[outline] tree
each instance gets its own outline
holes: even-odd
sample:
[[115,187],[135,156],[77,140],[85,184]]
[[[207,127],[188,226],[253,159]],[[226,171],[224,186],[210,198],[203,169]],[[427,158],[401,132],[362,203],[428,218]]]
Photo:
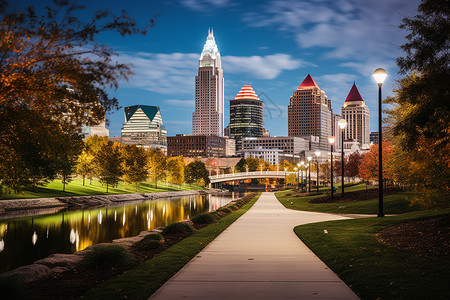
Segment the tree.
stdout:
[[360,172],[359,173],[360,165],[361,165],[362,155],[357,152],[354,152],[349,155],[347,160],[345,164],[345,170],[344,168],[345,176],[348,177],[353,178],[359,176]]
[[195,183],[202,178],[204,182],[204,186],[207,186],[210,182],[208,171],[207,172],[206,165],[202,162],[197,160],[188,164],[185,169],[185,179],[188,184]]
[[235,166],[236,171],[239,172],[246,172],[246,169],[247,163],[245,158],[241,158]]
[[260,162],[258,158],[249,157],[247,158],[246,159],[246,163],[248,167],[248,171],[250,172],[254,172],[258,170],[260,170]]
[[[361,164],[359,170],[359,176],[367,181],[378,181],[379,167],[378,169],[379,164],[378,145],[372,145],[369,152],[366,153],[362,158]],[[382,159],[383,159],[382,165],[383,169],[383,179],[392,179],[391,172],[389,165],[390,156],[392,151],[392,145],[388,142],[383,142],[382,147],[383,155]]]
[[76,168],[76,173],[82,176],[83,183],[83,187],[85,184],[85,178],[94,172],[93,157],[94,159],[93,155],[89,154],[85,147],[84,148],[78,158],[78,162]]
[[321,179],[322,179],[324,183],[329,182],[331,175],[331,163],[328,161],[324,162],[326,163],[319,164],[319,171],[320,171],[319,175]]
[[179,156],[175,157],[171,157],[167,159],[168,181],[169,182],[173,184],[177,184],[181,185],[184,181],[184,167],[185,169],[183,156]]
[[[98,176],[98,168],[93,159],[104,145],[108,143],[108,137],[106,136],[100,137],[96,135],[88,137],[85,141],[85,147],[84,147],[87,157],[86,163],[91,163],[85,166],[85,176],[90,180],[90,184],[92,184],[92,179],[94,176]],[[83,175],[81,172],[77,174]],[[84,183],[84,177],[83,178],[83,185]]]
[[56,159],[57,167],[57,172],[60,174],[63,185],[63,191],[65,191],[65,186],[71,181],[71,177],[75,170],[76,164],[77,166],[78,158],[82,150],[83,144],[80,134],[76,133],[69,134],[67,133],[59,132],[59,138],[53,133],[54,143],[57,137],[58,141],[55,146],[58,152],[53,155]]
[[[450,95],[448,82],[450,82],[450,53],[449,49],[450,39],[450,1],[422,0],[418,8],[418,14],[410,18],[404,18],[400,28],[409,31],[406,36],[407,42],[401,46],[406,55],[397,59],[397,64],[405,77],[398,81],[398,87],[394,92],[394,97],[388,98],[386,102],[394,105],[389,113],[393,122],[393,130],[395,146],[395,159],[392,160],[395,180],[404,185],[414,186],[416,190],[423,193],[425,206],[435,202],[443,203],[448,206],[448,192],[450,188],[450,176],[448,167],[450,159]],[[404,172],[402,176],[397,172]]]
[[119,179],[123,174],[122,163],[123,159],[120,151],[119,146],[109,141],[109,142],[102,146],[100,150],[97,154],[94,159],[94,163],[96,164],[99,178],[102,183],[106,185],[106,192],[110,191],[109,190],[109,185],[117,186]]
[[142,148],[138,147],[135,145],[124,145],[120,148],[123,159],[123,178],[124,182],[135,183],[135,189],[137,193],[139,182],[145,181],[149,176],[147,159],[148,161],[148,155],[146,151]]
[[150,175],[151,181],[155,184],[155,188],[157,188],[157,185],[158,181],[164,180],[166,177],[167,165],[166,156],[162,153],[161,149],[157,148],[158,149],[151,149],[149,152],[148,167]]

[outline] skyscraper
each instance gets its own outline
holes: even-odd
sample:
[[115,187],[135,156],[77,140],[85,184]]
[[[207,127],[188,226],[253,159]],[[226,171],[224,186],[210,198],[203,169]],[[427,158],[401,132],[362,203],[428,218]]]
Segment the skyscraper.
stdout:
[[160,108],[156,106],[140,105],[135,105],[133,106],[125,107],[124,112],[125,122],[122,127],[121,131],[122,141],[125,144],[134,144],[146,148],[152,147],[155,148],[166,148],[167,144],[167,132],[161,117]]
[[355,83],[354,83],[346,99],[342,108],[342,117],[346,120],[348,124],[344,131],[344,140],[353,140],[359,142],[361,146],[365,144],[369,144],[370,140],[370,117],[369,108],[366,106],[364,101],[357,88]]
[[242,139],[246,137],[263,137],[263,102],[258,97],[250,85],[244,85],[236,96],[234,100],[230,100],[230,123],[229,127],[230,133],[230,138],[235,139],[236,141],[236,151],[242,150]]
[[290,98],[290,104],[288,107],[288,136],[297,137],[303,137],[308,139],[314,136],[319,138],[319,148],[322,150],[328,150],[329,148],[328,136],[330,136],[332,131],[332,125],[331,127],[332,117],[331,102],[327,100],[325,92],[321,90],[311,76],[308,74],[307,76]]
[[221,61],[220,54],[213,35],[213,31],[210,30],[202,52],[199,59],[199,65],[198,74],[195,78],[195,110],[193,113],[193,129],[192,131],[194,135],[223,136],[224,130],[224,84],[223,71],[221,65]]

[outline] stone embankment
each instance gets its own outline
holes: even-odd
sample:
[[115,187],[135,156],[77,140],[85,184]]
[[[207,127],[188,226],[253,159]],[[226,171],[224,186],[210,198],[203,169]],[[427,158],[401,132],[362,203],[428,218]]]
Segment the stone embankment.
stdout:
[[223,190],[211,189],[209,190],[200,190],[178,191],[169,192],[149,193],[120,194],[110,195],[77,196],[71,197],[38,198],[5,200],[0,200],[0,213],[9,211],[26,210],[46,208],[65,208],[74,209],[90,207],[97,207],[130,201],[141,201],[158,199],[176,197],[181,197],[193,195],[199,195],[217,193]]

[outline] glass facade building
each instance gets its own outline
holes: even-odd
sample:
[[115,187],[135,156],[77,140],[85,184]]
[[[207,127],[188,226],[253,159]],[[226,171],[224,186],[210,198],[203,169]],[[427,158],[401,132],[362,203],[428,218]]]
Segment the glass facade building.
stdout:
[[242,150],[242,142],[243,138],[252,137],[263,137],[263,102],[258,97],[250,85],[244,85],[236,96],[234,100],[230,100],[230,118],[229,131],[230,137],[236,141],[236,151]]

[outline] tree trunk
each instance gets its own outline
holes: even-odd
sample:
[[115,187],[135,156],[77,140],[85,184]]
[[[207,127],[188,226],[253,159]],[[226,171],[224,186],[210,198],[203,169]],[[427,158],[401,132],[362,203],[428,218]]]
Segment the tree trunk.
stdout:
[[109,186],[107,182],[107,186],[106,191],[108,194],[108,190]]
[[83,187],[85,184],[85,175],[83,175]]

